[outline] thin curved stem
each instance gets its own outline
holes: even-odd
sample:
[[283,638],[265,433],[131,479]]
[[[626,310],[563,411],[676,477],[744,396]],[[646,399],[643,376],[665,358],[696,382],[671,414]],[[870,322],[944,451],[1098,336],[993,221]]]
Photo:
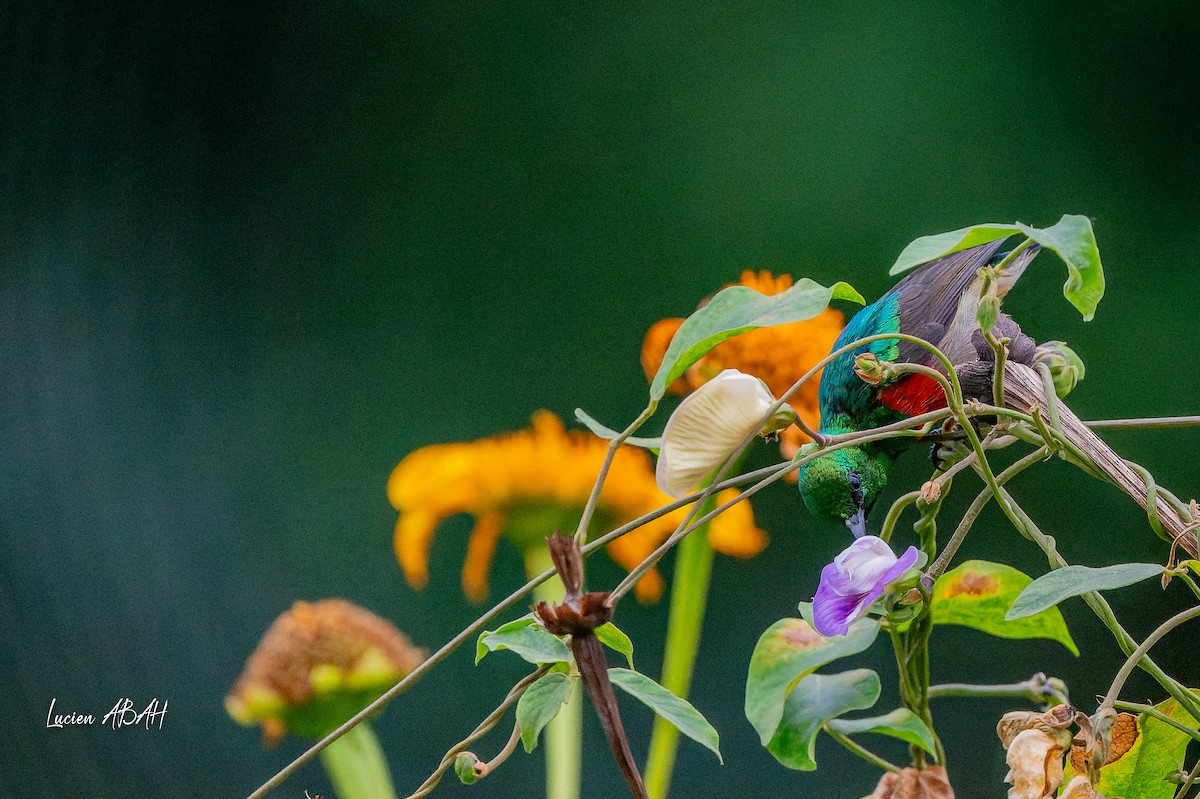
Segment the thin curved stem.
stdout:
[[1180,625],[1192,619],[1200,617],[1200,607],[1194,607],[1177,614],[1166,621],[1153,631],[1129,656],[1118,672],[1100,706],[1101,710],[1113,706],[1125,682],[1137,664],[1149,651],[1152,647],[1168,633]]
[[1064,691],[1059,689],[1053,682],[1042,674],[1038,674],[1025,681],[1018,683],[985,685],[958,683],[950,683],[931,686],[927,693],[929,700],[950,697],[1019,697],[1028,699],[1033,702],[1045,704],[1049,699],[1059,703],[1068,703],[1069,699]]
[[1186,795],[1188,791],[1200,776],[1200,760],[1199,760],[1188,774],[1185,780],[1176,794],[1175,799],[1186,799]]
[[[1195,718],[1200,719],[1200,697],[1168,675],[1145,653],[1137,664],[1150,675]],[[1122,651],[1128,655],[1137,648],[1134,640],[1117,620],[1111,606],[1099,592],[1093,591],[1082,595],[1082,599],[1113,635]],[[1028,537],[1044,551],[1052,570],[1068,565],[1057,550],[1055,540],[1041,531],[1019,504],[1005,489],[1001,490],[1021,519],[1021,525]]]
[[457,756],[493,729],[511,706],[515,704],[529,687],[549,670],[549,666],[544,666],[528,675],[514,685],[505,698],[475,729],[472,733],[449,749],[436,769],[416,791],[406,797],[406,799],[420,799],[430,793],[436,786],[445,772],[452,767]]
[[494,757],[484,764],[486,771],[489,773],[504,763],[508,758],[515,751],[517,744],[521,739],[521,728],[519,724],[514,723],[513,730],[508,741],[502,750]]
[[575,534],[576,542],[582,545],[586,541],[588,528],[594,513],[603,485],[616,453],[622,443],[641,427],[654,413],[657,403],[651,402],[633,422],[615,438],[611,440],[607,449],[600,469],[581,515]]
[[[945,571],[979,515],[992,496],[991,488],[986,488],[980,492],[964,514],[955,530],[936,560],[926,571],[925,581],[931,586]],[[1013,464],[997,477],[997,485],[1002,486],[1022,471],[1044,459],[1048,452],[1045,447],[1025,456]]]
[[834,730],[827,724],[822,727],[828,735],[852,753],[881,769],[894,773],[900,773],[902,769],[867,749],[850,738]]
[[1171,726],[1200,742],[1200,731],[1189,727],[1150,705],[1119,700],[1115,700],[1112,705],[1114,709],[1127,712],[1145,714],[1153,717],[1162,722]]

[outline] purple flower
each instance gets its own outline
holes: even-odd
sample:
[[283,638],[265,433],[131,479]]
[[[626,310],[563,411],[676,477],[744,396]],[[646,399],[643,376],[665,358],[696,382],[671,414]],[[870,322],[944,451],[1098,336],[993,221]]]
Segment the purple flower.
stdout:
[[898,559],[886,542],[875,536],[865,536],[857,539],[822,570],[819,587],[813,601],[813,619],[816,630],[824,636],[844,635],[851,623],[863,614],[882,595],[889,584],[895,581],[916,564],[919,554],[917,549],[911,546]]

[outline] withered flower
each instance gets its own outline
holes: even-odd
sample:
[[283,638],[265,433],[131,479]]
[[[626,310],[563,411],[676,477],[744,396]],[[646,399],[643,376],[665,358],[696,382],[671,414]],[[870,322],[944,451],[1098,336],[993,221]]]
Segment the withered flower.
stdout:
[[570,636],[570,646],[587,693],[600,720],[613,753],[635,799],[648,799],[642,778],[631,751],[608,674],[604,647],[594,634],[594,630],[611,619],[613,610],[607,603],[609,592],[582,593],[583,573],[583,559],[578,545],[572,537],[565,537],[556,532],[547,542],[553,563],[566,590],[563,601],[556,606],[540,600],[534,609],[535,616],[548,631],[556,635]]
[[1006,763],[1011,767],[1004,780],[1012,785],[1008,792],[1008,799],[1041,799],[1054,796],[1064,779],[1063,764],[1065,751],[1071,746],[1073,737],[1069,728],[1080,714],[1068,705],[1059,705],[1044,713],[1017,711],[1006,714],[997,725],[997,734],[1007,750]]
[[905,768],[898,772],[889,772],[881,778],[874,792],[863,799],[954,799],[954,793],[950,785],[945,769],[939,766],[933,766],[920,770],[913,768]]
[[299,601],[274,621],[249,659],[224,701],[228,714],[242,725],[262,725],[265,743],[275,744],[288,732],[316,740],[327,734],[420,664],[427,654],[391,623],[344,599],[327,599],[311,603]]

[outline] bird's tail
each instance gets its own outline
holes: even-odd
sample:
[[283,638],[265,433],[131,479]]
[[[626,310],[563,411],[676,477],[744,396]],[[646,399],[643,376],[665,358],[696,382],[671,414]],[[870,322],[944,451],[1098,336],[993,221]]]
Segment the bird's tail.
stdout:
[[[1184,549],[1193,557],[1197,557],[1197,539],[1195,522],[1187,519],[1178,507],[1157,491],[1138,470],[1134,469],[1060,401],[1057,406],[1060,425],[1065,437],[1086,456],[1096,470],[1134,499],[1152,518],[1155,514],[1163,529]],[[1029,414],[1036,408],[1047,409],[1048,395],[1038,374],[1027,366],[1009,361],[1005,366],[1004,399],[1010,407]],[[1051,385],[1048,396],[1053,396],[1054,391]]]

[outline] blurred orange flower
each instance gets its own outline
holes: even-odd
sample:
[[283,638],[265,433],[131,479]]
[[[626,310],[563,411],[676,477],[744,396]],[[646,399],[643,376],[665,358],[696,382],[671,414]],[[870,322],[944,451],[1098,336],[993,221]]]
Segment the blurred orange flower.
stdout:
[[[805,321],[754,330],[723,341],[691,367],[669,389],[672,393],[687,394],[718,375],[725,369],[736,369],[762,379],[776,397],[780,396],[817,363],[829,354],[845,323],[844,315],[836,309],[828,308],[817,316]],[[670,341],[684,320],[679,318],[668,318],[655,323],[644,338],[641,361],[648,379],[652,379],[662,361]],[[818,394],[820,373],[789,398],[789,403],[804,422],[814,429],[818,426],[820,417]],[[782,293],[794,283],[789,275],[775,276],[765,270],[757,272],[747,270],[741,274],[740,284],[768,296]],[[789,459],[809,439],[797,426],[791,426],[780,432],[782,454]]]
[[425,659],[427,652],[413,645],[407,636],[389,622],[359,606],[342,599],[326,599],[311,603],[298,601],[274,621],[249,659],[224,701],[228,714],[243,725],[262,725],[265,742],[275,744],[288,732],[316,740],[322,737],[401,678],[407,675]]
[[[419,589],[427,583],[429,551],[436,528],[446,518],[461,512],[475,517],[462,572],[463,590],[472,601],[481,601],[487,594],[490,565],[499,539],[505,535],[522,550],[545,546],[544,539],[557,529],[570,530],[576,525],[607,451],[608,443],[583,430],[566,431],[559,417],[545,410],[533,414],[532,428],[469,442],[432,445],[413,451],[398,464],[388,482],[388,499],[399,512],[394,538],[395,552],[410,584]],[[663,506],[672,500],[658,490],[648,452],[625,445],[618,450],[599,498],[595,522],[609,530]],[[713,520],[708,537],[715,551],[741,557],[752,557],[766,545],[766,535],[756,527],[749,504],[742,501]],[[607,551],[626,570],[636,566],[674,530],[688,510],[684,507],[652,521],[608,544]],[[654,601],[662,594],[663,580],[658,570],[651,570],[635,585],[635,594],[644,601]],[[721,502],[733,498],[735,491],[721,493]]]

